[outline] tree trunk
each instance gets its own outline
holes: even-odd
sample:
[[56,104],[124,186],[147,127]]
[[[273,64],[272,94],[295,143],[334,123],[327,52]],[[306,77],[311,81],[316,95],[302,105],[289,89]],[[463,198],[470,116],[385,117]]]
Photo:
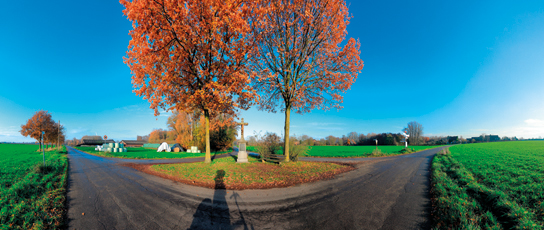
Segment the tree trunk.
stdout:
[[289,154],[289,138],[290,120],[290,111],[291,107],[289,106],[287,106],[285,112],[285,118],[284,137],[284,148],[285,162],[289,162],[290,161]]
[[205,163],[211,163],[210,143],[210,139],[209,128],[210,130],[209,121],[209,110],[205,109],[204,112],[206,123],[206,150],[205,159]]

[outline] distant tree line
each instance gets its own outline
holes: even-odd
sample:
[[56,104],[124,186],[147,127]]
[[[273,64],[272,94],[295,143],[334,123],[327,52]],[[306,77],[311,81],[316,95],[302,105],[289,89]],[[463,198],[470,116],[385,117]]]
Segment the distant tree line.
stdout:
[[[340,137],[330,135],[324,138],[317,139],[307,135],[295,136],[289,137],[290,141],[296,145],[313,146],[338,146],[361,145],[375,145],[377,140],[379,145],[393,145],[400,146],[404,145],[404,136],[400,133],[370,133],[366,134],[360,133],[354,131]],[[402,130],[409,135],[408,141],[408,145],[444,145],[453,144],[474,143],[500,141],[515,141],[519,139],[516,137],[509,137],[505,136],[501,138],[497,135],[489,135],[483,134],[479,136],[465,139],[461,136],[423,136],[423,127],[420,123],[413,121],[408,123],[406,128]],[[259,138],[255,136],[250,136],[247,140],[250,146],[259,146]]]
[[502,138],[497,135],[487,135],[484,133],[477,137],[468,138],[466,139],[466,143],[475,143],[488,142],[507,141],[515,141],[519,140],[518,138],[514,136],[512,137],[503,136]]
[[[377,140],[379,145],[404,145],[403,140],[406,138],[400,133],[370,133],[366,134],[354,132],[351,132],[346,135],[342,135],[341,137],[330,135],[324,138],[316,139],[307,135],[295,136],[291,136],[289,139],[297,145],[316,146],[337,146],[360,145],[375,145]],[[408,123],[407,127],[403,130],[410,135],[408,142],[410,145],[420,145],[425,144],[423,133],[423,126],[415,121]],[[256,145],[258,141],[253,135],[248,138],[248,145]]]

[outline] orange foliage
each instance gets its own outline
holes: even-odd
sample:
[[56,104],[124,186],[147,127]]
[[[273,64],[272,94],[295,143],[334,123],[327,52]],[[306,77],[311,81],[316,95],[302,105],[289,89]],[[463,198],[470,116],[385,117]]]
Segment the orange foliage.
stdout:
[[[44,142],[48,141],[48,139],[52,139],[51,133],[57,132],[56,127],[57,129],[56,123],[52,119],[51,115],[46,111],[41,110],[37,112],[28,120],[26,124],[22,125],[20,132],[25,137],[29,136],[37,140],[40,144],[40,150],[42,144],[41,139],[42,131],[45,131],[46,135],[44,137]],[[56,138],[56,136],[53,137]]]
[[260,55],[255,56],[255,61],[252,66],[260,77],[255,87],[265,95],[260,102],[260,108],[274,112],[278,105],[283,104],[282,110],[288,110],[292,109],[301,114],[316,108],[322,109],[341,108],[340,103],[344,100],[340,93],[345,93],[355,81],[358,74],[363,68],[363,62],[359,56],[360,43],[351,37],[343,47],[338,46],[345,38],[347,34],[346,28],[349,23],[348,9],[344,0],[303,0],[285,1],[261,0],[261,6],[267,9],[262,22],[254,27],[255,33],[262,35],[258,45]]
[[169,131],[161,129],[154,129],[149,135],[149,142],[152,143],[172,142],[174,141],[170,139]]
[[[206,124],[205,116],[196,112],[188,113],[175,111],[168,119],[167,124],[169,129],[167,130],[158,129],[151,132],[149,136],[149,142],[158,143],[164,142],[173,143],[179,143],[182,147],[187,148],[191,146],[198,146],[199,150],[205,148]],[[227,130],[234,129],[232,139],[236,135],[235,131],[236,123],[233,115],[220,114],[211,118],[210,120],[211,146],[214,150],[224,150],[232,146],[231,135]]]
[[315,108],[327,110],[331,108],[341,109],[343,98],[340,94],[346,92],[356,80],[358,73],[363,69],[363,62],[360,58],[360,43],[353,38],[349,39],[343,47],[339,46],[348,34],[346,29],[350,19],[347,6],[344,0],[293,0],[289,1],[259,0],[259,8],[266,9],[259,23],[252,24],[255,33],[260,35],[257,46],[260,55],[256,55],[252,64],[253,69],[259,77],[254,87],[261,92],[260,109],[276,112],[276,107],[281,106],[281,111],[285,111],[284,150],[287,162],[289,158],[289,141],[290,111],[293,110],[300,114],[308,112]]
[[59,123],[54,122],[52,127],[51,128],[50,132],[46,133],[45,137],[44,138],[45,142],[52,143],[57,143],[58,140],[60,142],[58,143],[63,143],[65,139],[64,128],[64,126],[59,124]]
[[[221,114],[214,117],[210,121],[210,130],[213,133],[217,133],[224,129],[228,129],[230,127],[234,127],[236,126],[233,115],[230,115]],[[206,122],[205,118],[202,114],[194,119],[199,123],[195,125],[200,128],[195,129],[193,135],[197,137],[193,140],[197,143],[193,144],[201,148],[205,145],[205,141],[204,137],[206,136],[206,130],[204,129]],[[230,147],[231,143],[223,143],[219,144],[220,140],[214,139],[212,138],[215,143],[215,147],[221,146],[225,146]]]
[[136,94],[150,101],[156,115],[159,108],[176,109],[180,111],[206,111],[233,114],[235,107],[247,109],[256,94],[248,85],[250,78],[247,73],[248,55],[253,48],[253,41],[248,23],[251,10],[249,2],[242,0],[198,0],[172,1],[134,0],[130,2],[126,0],[120,0],[126,8],[123,12],[133,23],[133,30],[129,32],[132,38],[127,56],[124,60],[129,66],[133,74],[132,79]]
[[[254,49],[254,39],[251,34],[250,19],[254,6],[253,1],[239,0],[192,0],[176,1],[154,0],[119,0],[126,8],[123,12],[133,23],[133,29],[129,33],[132,38],[124,62],[130,67],[132,74],[132,81],[136,94],[148,100],[155,111],[155,115],[159,115],[159,108],[182,111],[202,111],[207,118],[214,113],[235,114],[237,108],[248,109],[256,97],[255,90],[249,87],[250,79],[247,63]],[[206,162],[210,162],[209,149],[209,132],[205,132],[207,136],[206,155]]]
[[167,123],[172,132],[174,132],[176,137],[175,139],[176,143],[179,143],[183,148],[187,149],[193,145],[193,124],[194,118],[193,120],[192,114],[188,114],[184,112],[179,112],[175,111],[168,119]]

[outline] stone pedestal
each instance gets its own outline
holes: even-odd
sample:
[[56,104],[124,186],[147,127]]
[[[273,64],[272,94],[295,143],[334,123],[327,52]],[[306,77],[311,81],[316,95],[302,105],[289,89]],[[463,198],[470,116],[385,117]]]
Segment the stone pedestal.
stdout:
[[245,141],[241,141],[240,143],[239,141],[239,149],[238,154],[237,163],[248,163],[248,155],[246,151],[246,143]]

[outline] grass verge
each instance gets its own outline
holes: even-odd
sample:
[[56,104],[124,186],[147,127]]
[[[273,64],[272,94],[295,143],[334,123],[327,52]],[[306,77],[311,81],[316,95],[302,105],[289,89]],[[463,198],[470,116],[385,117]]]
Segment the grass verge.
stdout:
[[[94,155],[105,157],[123,158],[132,159],[163,159],[186,158],[193,158],[204,157],[206,153],[198,153],[176,152],[157,152],[157,149],[138,147],[140,148],[127,148],[127,152],[102,152],[95,150],[95,147],[87,147],[83,146],[81,147],[75,147],[75,148],[87,153]],[[223,151],[211,152],[211,155],[219,155],[226,154],[232,152],[232,149],[227,151]]]
[[0,180],[0,229],[55,229],[64,227],[64,219],[66,212],[65,204],[66,198],[66,189],[68,166],[65,147],[60,151],[51,151],[45,152],[46,165],[43,166],[42,153],[37,151],[38,145],[12,144],[0,144],[0,163],[1,167]]
[[131,164],[128,165],[148,173],[188,184],[212,188],[217,188],[219,187],[229,189],[261,189],[277,187],[285,187],[324,179],[331,178],[335,175],[355,169],[352,165],[347,164],[304,162],[296,162],[284,163],[280,165],[269,163],[261,163],[259,159],[249,156],[249,163],[240,164],[236,163],[236,157],[228,157],[216,159],[210,164],[201,162],[195,163],[173,164],[139,165]]
[[486,143],[454,146],[450,148],[451,154],[438,154],[434,157],[431,171],[432,187],[431,191],[433,207],[432,212],[434,229],[542,229],[544,224],[544,170],[542,166],[544,162],[544,142],[504,142],[502,143]]

